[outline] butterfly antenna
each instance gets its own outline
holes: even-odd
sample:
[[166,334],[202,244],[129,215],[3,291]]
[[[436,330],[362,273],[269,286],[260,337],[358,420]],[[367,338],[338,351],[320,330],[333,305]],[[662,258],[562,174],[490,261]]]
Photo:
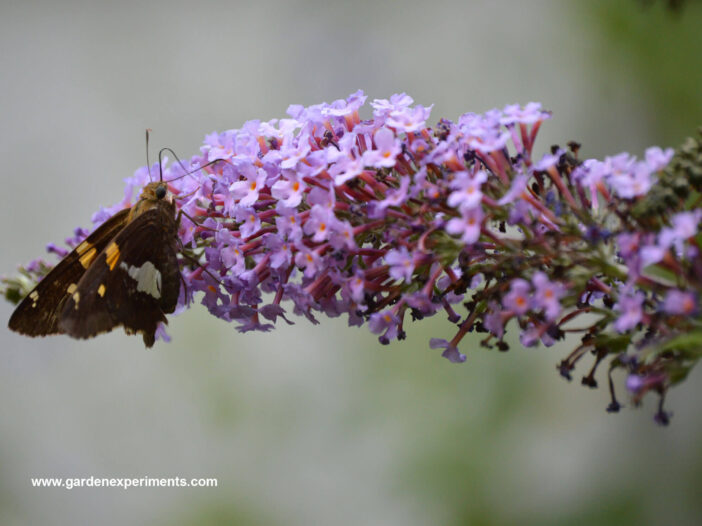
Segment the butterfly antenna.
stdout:
[[173,178],[166,182],[169,183],[187,176],[189,176],[198,171],[213,165],[222,162],[234,166],[231,162],[225,159],[216,159],[209,162],[183,174],[179,176]]
[[162,148],[159,153],[159,157],[160,159],[163,153],[164,152],[168,152],[172,154],[184,172],[188,172],[184,164],[183,163],[174,151],[170,148],[165,147],[167,148]]
[[149,151],[149,139],[150,133],[152,130],[148,128],[146,130],[146,150],[147,168],[149,176],[150,182],[153,182],[150,170]]

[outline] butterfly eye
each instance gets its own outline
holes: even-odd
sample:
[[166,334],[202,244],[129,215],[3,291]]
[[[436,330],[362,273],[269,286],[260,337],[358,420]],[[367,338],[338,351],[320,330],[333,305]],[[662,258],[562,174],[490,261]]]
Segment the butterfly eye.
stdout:
[[155,194],[158,200],[162,199],[166,196],[167,192],[167,190],[165,186],[159,185],[156,189]]

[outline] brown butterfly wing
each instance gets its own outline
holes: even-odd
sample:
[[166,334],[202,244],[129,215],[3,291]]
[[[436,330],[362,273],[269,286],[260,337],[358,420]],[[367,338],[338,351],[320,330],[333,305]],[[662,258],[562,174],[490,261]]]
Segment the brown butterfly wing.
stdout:
[[63,332],[59,326],[59,315],[72,287],[76,287],[79,281],[96,257],[126,224],[129,208],[118,212],[104,223],[82,243],[59,262],[18,305],[7,324],[11,330],[30,336],[43,336]]

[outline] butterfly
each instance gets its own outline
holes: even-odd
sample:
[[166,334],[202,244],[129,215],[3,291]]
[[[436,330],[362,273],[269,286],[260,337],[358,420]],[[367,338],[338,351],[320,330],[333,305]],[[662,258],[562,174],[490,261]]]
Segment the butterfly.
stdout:
[[9,329],[31,337],[55,334],[66,334],[74,338],[87,339],[121,326],[129,334],[141,334],[146,347],[153,346],[158,325],[167,322],[165,314],[173,313],[177,304],[182,280],[177,257],[179,246],[175,198],[169,191],[167,184],[162,181],[147,183],[134,207],[119,211],[104,223],[58,263],[19,304],[9,320]]

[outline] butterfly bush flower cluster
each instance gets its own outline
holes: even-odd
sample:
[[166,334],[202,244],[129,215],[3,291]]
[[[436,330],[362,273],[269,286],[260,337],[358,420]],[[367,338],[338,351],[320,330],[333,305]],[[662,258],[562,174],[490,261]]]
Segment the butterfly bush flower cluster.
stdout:
[[[405,93],[374,100],[362,110],[367,98],[360,90],[344,100],[310,106],[290,105],[287,119],[246,122],[241,128],[208,135],[198,156],[163,167],[163,177],[179,200],[184,282],[180,305],[184,307],[196,296],[214,316],[236,323],[239,331],[270,330],[279,319],[289,323],[291,313],[317,323],[319,316],[346,316],[350,325],[366,325],[383,344],[404,339],[407,323],[442,313],[455,328],[449,336],[427,342],[450,362],[461,363],[480,346],[505,351],[517,342],[506,335],[518,334],[521,347],[549,346],[562,339],[573,349],[557,366],[561,375],[570,380],[577,364],[584,368],[583,385],[597,387],[596,371],[603,363],[611,400],[607,411],[619,411],[612,373],[621,369],[623,383],[637,405],[649,390],[660,396],[655,419],[664,425],[670,417],[662,402],[669,387],[683,379],[699,356],[702,340],[698,293],[702,287],[702,260],[699,243],[701,171],[695,157],[701,149],[694,140],[681,149],[673,162],[673,151],[650,147],[642,160],[625,153],[599,160],[580,160],[578,143],[552,147],[544,154],[534,154],[535,139],[543,122],[551,117],[539,104],[516,105],[429,124],[431,107],[419,106]],[[150,180],[145,166],[128,179],[124,201],[95,215],[97,225],[121,208],[132,205],[140,187]],[[49,267],[34,261],[22,271],[22,280],[32,283]],[[26,284],[6,279],[6,294],[27,290]],[[67,243],[73,248],[88,232],[79,229]],[[61,256],[66,250],[52,244],[47,249]]]

